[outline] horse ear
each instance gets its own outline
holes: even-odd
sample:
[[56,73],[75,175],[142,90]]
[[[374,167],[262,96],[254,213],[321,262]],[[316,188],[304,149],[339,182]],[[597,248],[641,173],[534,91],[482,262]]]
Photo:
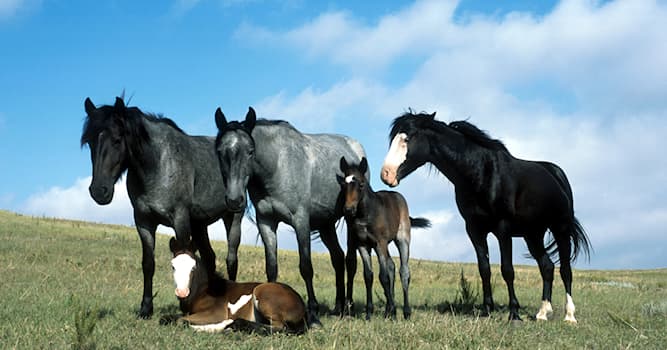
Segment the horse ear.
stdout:
[[432,119],[434,119],[436,115],[436,111],[435,111],[428,116]]
[[120,97],[116,97],[115,104],[114,103],[114,108],[117,110],[122,110],[126,108],[123,99]]
[[86,113],[89,115],[91,115],[96,109],[95,105],[93,103],[89,97],[87,97],[84,103]]
[[366,173],[368,169],[368,165],[367,158],[365,157],[363,157],[359,165],[359,171],[363,174],[365,174]]
[[341,171],[345,174],[349,167],[349,165],[346,160],[344,156],[342,157],[341,157],[339,165]]
[[176,247],[177,242],[175,237],[171,237],[171,238],[169,242],[169,247],[171,252],[174,253],[176,252],[177,246]]
[[227,124],[227,121],[225,116],[220,107],[218,107],[215,113],[215,119],[216,125],[219,131],[220,131],[224,130]]
[[252,131],[256,123],[256,115],[255,110],[251,107],[249,107],[249,109],[246,115],[246,120],[245,118],[244,124],[246,128],[248,131]]

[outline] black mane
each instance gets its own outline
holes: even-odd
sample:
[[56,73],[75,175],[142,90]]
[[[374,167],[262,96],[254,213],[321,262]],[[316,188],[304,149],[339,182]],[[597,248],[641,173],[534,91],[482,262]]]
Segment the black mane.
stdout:
[[487,133],[481,130],[474,125],[464,120],[451,122],[448,126],[445,122],[435,120],[435,113],[429,114],[423,112],[415,114],[411,110],[396,118],[392,123],[389,139],[390,143],[399,132],[404,132],[408,134],[420,130],[431,130],[437,133],[442,133],[446,127],[457,131],[468,139],[481,146],[488,149],[509,152],[504,144],[499,140],[491,138]]
[[80,142],[82,147],[87,144],[96,139],[98,134],[111,126],[114,121],[115,117],[120,117],[119,119],[122,123],[125,132],[125,136],[133,140],[135,139],[141,142],[149,140],[149,136],[141,122],[142,117],[143,118],[153,122],[166,124],[181,133],[185,135],[185,132],[172,120],[163,116],[150,113],[145,113],[136,107],[129,107],[124,109],[121,116],[118,115],[114,106],[108,105],[103,105],[97,109],[93,116],[86,116]]

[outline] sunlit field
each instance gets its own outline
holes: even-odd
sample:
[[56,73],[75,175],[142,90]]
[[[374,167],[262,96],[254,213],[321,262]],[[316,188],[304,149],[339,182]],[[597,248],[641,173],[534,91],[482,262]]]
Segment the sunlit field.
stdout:
[[[322,327],[300,336],[279,335],[265,336],[235,333],[202,334],[180,325],[160,325],[159,318],[179,312],[170,275],[168,236],[157,235],[156,272],[154,280],[155,314],[151,320],[136,319],[142,291],[141,252],[138,236],[132,227],[95,224],[83,222],[29,217],[0,211],[0,292],[2,303],[0,310],[0,343],[2,348],[49,349],[77,348],[118,349],[183,349],[187,348],[246,349],[276,348],[281,349],[506,349],[592,348],[597,349],[667,349],[667,270],[603,271],[574,270],[573,294],[577,309],[578,325],[563,323],[565,299],[561,281],[557,275],[554,285],[554,314],[549,322],[538,322],[531,318],[540,306],[541,282],[538,269],[533,266],[516,266],[516,287],[524,323],[507,323],[507,295],[498,265],[493,266],[493,285],[498,311],[486,318],[478,317],[481,289],[476,265],[411,260],[412,281],[410,291],[413,317],[406,321],[401,316],[402,299],[398,277],[396,285],[398,320],[383,319],[384,297],[379,281],[374,282],[375,315],[370,322],[364,320],[365,295],[360,264],[355,283],[356,317],[341,318],[325,314],[334,305],[334,272],[327,254],[313,254],[316,293],[322,307]],[[239,280],[264,280],[264,255],[261,247],[242,246],[240,250]],[[305,288],[298,271],[297,252],[279,251],[279,280],[290,284],[305,297]],[[222,272],[226,248],[224,242],[213,242],[218,258],[218,267]]]

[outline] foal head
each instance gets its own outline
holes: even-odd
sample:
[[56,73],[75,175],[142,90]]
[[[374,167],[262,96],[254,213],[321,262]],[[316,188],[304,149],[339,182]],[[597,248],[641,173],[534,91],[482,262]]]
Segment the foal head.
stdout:
[[243,211],[246,206],[246,190],[250,176],[252,164],[255,156],[255,144],[251,134],[256,122],[256,115],[254,109],[250,107],[244,122],[233,121],[229,123],[219,107],[215,114],[215,120],[219,131],[217,136],[215,145],[218,157],[221,172],[226,188],[225,198],[228,208],[233,211]]
[[194,283],[197,279],[195,278],[198,272],[199,268],[195,254],[193,245],[191,241],[184,247],[180,245],[176,239],[172,237],[169,244],[173,257],[171,261],[175,286],[175,294],[180,299],[185,299],[196,293],[196,287]]
[[355,215],[360,201],[363,199],[364,193],[368,187],[368,181],[365,175],[368,169],[367,159],[363,157],[359,165],[352,164],[348,164],[344,157],[341,157],[340,162],[340,169],[345,176],[339,180],[344,198],[344,205],[343,209],[346,216],[351,216]]

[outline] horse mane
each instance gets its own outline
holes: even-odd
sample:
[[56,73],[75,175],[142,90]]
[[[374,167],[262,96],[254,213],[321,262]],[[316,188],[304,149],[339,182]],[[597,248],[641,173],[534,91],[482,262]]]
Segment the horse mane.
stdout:
[[[121,120],[125,134],[124,136],[130,141],[137,140],[140,144],[149,140],[150,138],[144,126],[141,122],[142,117],[152,122],[161,123],[167,125],[182,134],[186,134],[174,121],[159,114],[145,113],[141,111],[138,107],[126,107]],[[81,147],[96,139],[100,132],[110,127],[116,120],[115,114],[116,112],[114,106],[108,105],[104,105],[96,109],[98,111],[93,116],[87,115],[84,124],[81,140]]]
[[509,152],[505,145],[500,140],[491,138],[488,134],[474,125],[464,120],[459,121],[450,122],[449,126],[454,129],[458,131],[466,137],[481,146],[493,150]]
[[471,123],[464,120],[451,122],[448,126],[445,122],[435,120],[435,113],[429,114],[422,112],[416,114],[410,109],[406,113],[396,118],[392,123],[389,139],[390,143],[399,132],[404,132],[409,133],[418,130],[431,130],[437,133],[441,133],[447,128],[455,130],[471,141],[485,148],[500,151],[509,152],[504,144],[499,140],[491,138],[488,134]]

